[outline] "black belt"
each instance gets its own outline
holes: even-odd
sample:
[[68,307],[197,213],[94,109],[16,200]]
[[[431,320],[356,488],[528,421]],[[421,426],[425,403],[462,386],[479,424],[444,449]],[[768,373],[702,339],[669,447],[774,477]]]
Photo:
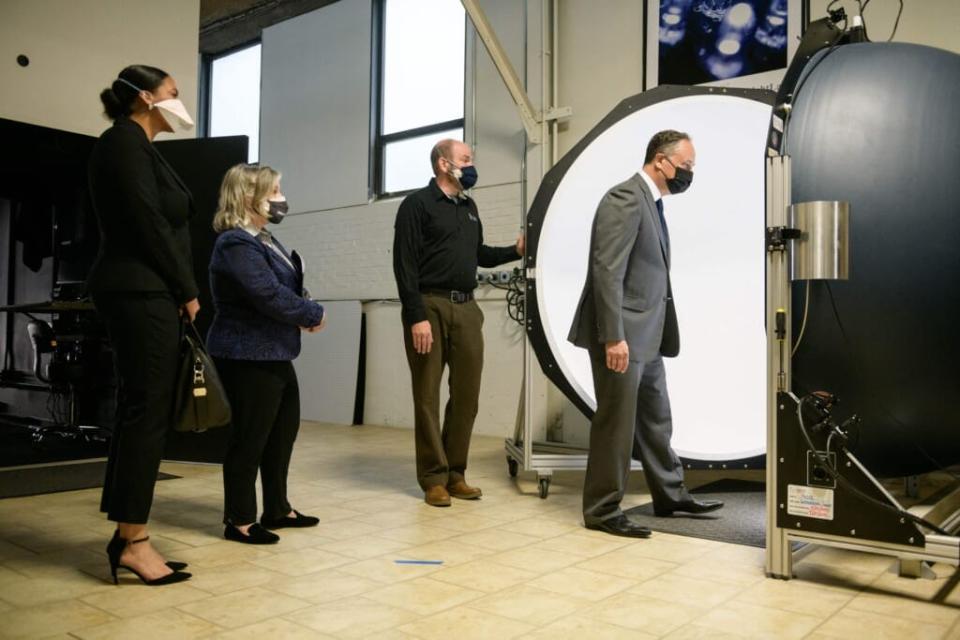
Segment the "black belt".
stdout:
[[422,292],[423,294],[440,296],[445,298],[456,304],[463,304],[474,300],[474,296],[473,292],[463,292],[454,290],[434,289],[428,289]]

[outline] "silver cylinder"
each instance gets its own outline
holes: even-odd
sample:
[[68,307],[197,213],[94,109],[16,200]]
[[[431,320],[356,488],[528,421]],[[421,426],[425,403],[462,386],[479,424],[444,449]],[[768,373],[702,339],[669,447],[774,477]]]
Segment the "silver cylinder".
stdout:
[[814,201],[795,204],[789,207],[789,226],[800,230],[801,234],[799,238],[792,241],[791,260],[791,280],[825,279],[830,280],[846,280],[849,276],[849,203],[838,201]]

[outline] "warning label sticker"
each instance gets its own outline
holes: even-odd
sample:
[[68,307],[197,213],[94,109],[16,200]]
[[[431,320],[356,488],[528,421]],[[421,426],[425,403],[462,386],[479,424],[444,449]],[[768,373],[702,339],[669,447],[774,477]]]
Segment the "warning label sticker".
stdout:
[[789,484],[788,489],[788,515],[828,520],[834,520],[834,489],[817,488],[801,485]]

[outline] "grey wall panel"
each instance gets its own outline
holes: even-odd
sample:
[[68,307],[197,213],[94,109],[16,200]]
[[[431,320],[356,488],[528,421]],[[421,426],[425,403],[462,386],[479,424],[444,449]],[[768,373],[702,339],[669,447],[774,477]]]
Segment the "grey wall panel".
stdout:
[[372,3],[365,0],[353,0],[333,4],[266,29],[262,35],[261,162],[279,169],[284,174],[283,185],[294,213],[329,209],[366,203],[368,198],[368,166]]
[[[472,119],[474,135],[475,153],[481,184],[489,186],[519,181],[524,134],[518,110],[480,38],[471,32],[469,41],[473,43],[474,50],[468,53],[468,61],[473,57],[476,61],[472,78],[468,69],[467,82],[473,86],[466,91],[469,97],[471,89],[475,92],[472,100],[468,98],[466,114],[468,120]],[[521,81],[524,77],[525,3],[512,0],[484,0],[481,4]],[[531,100],[538,104],[540,95],[531,95]],[[472,23],[468,20],[468,31],[473,31]],[[541,72],[539,68],[529,70],[534,74]]]
[[314,334],[302,333],[302,352],[294,362],[300,388],[301,416],[303,420],[337,424],[352,424],[353,420],[359,357],[361,325],[361,306],[359,301],[322,302],[328,323],[323,331]]

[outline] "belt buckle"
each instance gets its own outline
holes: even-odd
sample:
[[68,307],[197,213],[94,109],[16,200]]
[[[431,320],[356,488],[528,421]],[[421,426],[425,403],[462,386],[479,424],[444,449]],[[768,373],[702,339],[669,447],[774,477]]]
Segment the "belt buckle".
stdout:
[[450,298],[451,302],[457,304],[461,304],[465,302],[466,294],[458,291],[450,291]]

